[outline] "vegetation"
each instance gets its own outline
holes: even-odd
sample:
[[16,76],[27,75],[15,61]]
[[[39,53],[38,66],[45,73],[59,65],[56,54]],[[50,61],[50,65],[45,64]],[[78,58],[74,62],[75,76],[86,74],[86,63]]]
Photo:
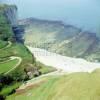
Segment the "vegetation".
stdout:
[[5,48],[3,47],[7,46],[7,42],[5,41],[0,40],[0,49]]
[[6,96],[11,94],[15,92],[15,88],[16,89],[22,84],[19,82],[15,83],[13,83],[8,86],[9,85],[3,86],[5,87],[1,90],[0,95],[2,95]]
[[2,11],[0,11],[0,40],[2,40],[6,41],[10,39],[11,39],[11,38],[13,35],[12,29],[10,25],[10,23],[8,23],[8,22],[5,16],[4,17],[4,12]]
[[61,76],[53,76],[47,77],[40,79],[40,81],[36,84],[33,82],[34,83],[33,88],[29,89],[30,90],[25,89],[24,92],[19,93],[15,93],[14,95],[8,97],[7,100],[31,100],[31,98],[35,100],[100,100],[100,82],[99,78],[100,76],[100,72],[96,71],[94,71],[94,72],[90,74],[88,73],[75,73],[67,75]]
[[5,73],[10,70],[17,64],[19,60],[17,59],[13,60],[10,60],[6,62],[0,63],[0,74],[3,73]]
[[[15,93],[17,88],[22,84],[27,82],[25,81],[30,79],[26,73],[28,68],[33,70],[34,69],[43,74],[53,71],[57,70],[55,69],[44,65],[39,62],[36,62],[36,61],[33,54],[26,48],[24,44],[16,42],[16,38],[13,29],[9,22],[4,13],[4,9],[6,9],[10,6],[5,5],[1,5],[3,6],[0,6],[0,74],[1,72],[0,79],[0,100],[4,100],[7,95],[7,100],[27,100],[31,99],[38,100],[86,100],[100,100],[100,81],[99,79],[100,75],[100,71],[98,70],[97,70],[90,74],[88,73],[75,73],[67,75],[59,76],[54,75],[54,76],[45,77],[39,80],[40,81],[36,83],[35,84],[33,80],[34,85],[30,89],[26,89],[21,93]],[[29,25],[25,25],[25,29],[29,30],[30,31],[31,29],[31,35],[30,33],[26,33],[24,37],[25,37],[25,43],[27,44],[32,43],[34,47],[35,46],[48,49],[49,50],[59,53],[65,54],[71,56],[91,58],[91,56],[93,56],[92,58],[96,58],[95,51],[97,55],[98,54],[100,53],[99,51],[100,49],[98,45],[99,45],[99,40],[93,35],[89,35],[91,34],[81,32],[81,30],[76,28],[77,27],[70,26],[66,26],[61,22],[54,22],[42,21],[34,20],[30,26]],[[14,70],[7,74],[4,73],[8,71],[11,69],[17,64],[19,60],[17,59],[13,59],[15,60],[8,59],[13,56],[22,58],[22,61],[20,65]],[[33,35],[37,35],[34,39],[30,39],[33,38]],[[95,46],[96,50],[91,51]],[[73,48],[76,51],[72,51],[72,46]],[[92,48],[91,44],[95,45]],[[90,50],[91,49],[90,55],[88,51]],[[80,52],[84,50],[84,53]],[[99,57],[95,59],[99,59],[100,57]],[[30,66],[31,64],[31,68],[29,68]],[[66,35],[64,34],[69,33]],[[72,38],[75,37],[75,39]],[[11,43],[11,45],[8,44]],[[86,53],[86,55],[83,54]],[[71,40],[73,41],[68,41]],[[25,71],[26,68],[26,72]]]
[[39,71],[43,74],[49,73],[55,71],[56,71],[56,69],[50,66],[47,66],[39,62],[36,62],[36,66],[39,67]]
[[[28,76],[27,75],[24,70],[26,68],[31,66],[27,66],[31,64],[33,68],[36,67],[38,71],[39,69],[41,72],[39,73],[46,73],[50,71],[52,70],[50,69],[44,69],[45,65],[40,64],[37,62],[36,62],[34,57],[32,53],[28,50],[24,44],[20,43],[17,41],[16,40],[15,34],[13,29],[10,23],[8,18],[7,17],[6,15],[5,17],[5,10],[9,9],[9,7],[13,9],[16,9],[16,6],[9,5],[11,6],[5,5],[0,5],[0,75],[1,73],[0,78],[0,100],[4,100],[5,96],[9,95],[15,92],[15,89],[19,87],[21,83],[27,80],[29,80]],[[19,59],[17,59],[11,60],[10,57],[18,57],[22,59],[22,60],[19,66],[18,66],[13,70],[9,73],[7,74],[4,74],[9,71],[16,66],[17,63],[18,65]],[[10,18],[12,16],[11,14]],[[20,32],[20,30],[17,31]],[[44,68],[43,69],[43,70],[40,69]]]

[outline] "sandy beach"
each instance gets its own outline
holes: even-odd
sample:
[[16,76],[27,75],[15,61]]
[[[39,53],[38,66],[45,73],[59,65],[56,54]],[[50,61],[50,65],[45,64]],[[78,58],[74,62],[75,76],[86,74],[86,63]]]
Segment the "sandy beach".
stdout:
[[83,59],[79,58],[73,58],[65,56],[60,55],[55,53],[49,52],[43,49],[38,48],[34,48],[27,46],[29,50],[33,53],[37,60],[38,61],[39,61],[44,64],[50,66],[55,67],[55,68],[63,71],[64,72],[72,73],[73,72],[91,72],[95,70],[96,69],[100,68],[100,63],[97,63],[89,62]]

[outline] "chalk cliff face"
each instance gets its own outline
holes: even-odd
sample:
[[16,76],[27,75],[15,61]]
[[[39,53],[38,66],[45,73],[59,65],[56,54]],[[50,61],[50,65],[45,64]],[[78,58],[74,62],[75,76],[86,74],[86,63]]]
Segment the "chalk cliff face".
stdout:
[[13,26],[17,26],[18,25],[17,21],[18,23],[17,12],[17,7],[15,6],[7,6],[4,10],[4,14],[8,20],[9,24],[11,24]]
[[[6,19],[6,23],[10,25],[9,26],[14,34],[13,34],[16,41],[22,43],[23,43],[23,41],[22,36],[24,32],[23,27],[18,25],[18,18],[17,14],[18,16],[17,11],[17,7],[14,5],[2,5],[1,9],[2,8],[3,9],[2,12],[3,17]],[[7,33],[6,32],[6,34],[7,34]]]
[[40,20],[40,19],[29,18],[21,21],[19,21],[19,24],[24,26],[25,28],[25,33],[24,37],[25,41],[25,44],[30,45],[34,47],[36,47],[46,49],[50,51],[58,53],[62,55],[74,57],[79,57],[84,58],[91,61],[99,61],[100,63],[100,39],[97,35],[96,37],[96,33],[92,33],[87,31],[83,31],[83,30],[74,26],[65,24],[63,22],[57,21]]

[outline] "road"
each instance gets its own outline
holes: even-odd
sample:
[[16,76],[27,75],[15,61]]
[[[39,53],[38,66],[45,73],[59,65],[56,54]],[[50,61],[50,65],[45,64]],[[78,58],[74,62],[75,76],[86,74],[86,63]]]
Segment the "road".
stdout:
[[13,44],[9,41],[8,40],[8,45],[3,48],[0,49],[1,50],[8,48]]
[[20,57],[13,56],[9,58],[11,59],[10,60],[18,59],[19,60],[17,64],[11,69],[7,72],[6,71],[5,75],[16,69],[21,63],[22,62],[22,58]]

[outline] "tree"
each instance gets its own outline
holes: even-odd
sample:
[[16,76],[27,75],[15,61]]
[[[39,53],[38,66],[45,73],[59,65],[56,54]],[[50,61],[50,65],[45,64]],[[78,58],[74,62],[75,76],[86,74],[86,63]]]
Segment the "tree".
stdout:
[[0,100],[5,100],[5,97],[2,95],[0,95]]
[[12,83],[13,82],[13,78],[12,77],[8,75],[9,76],[1,75],[0,76],[0,83],[3,85],[8,85]]

